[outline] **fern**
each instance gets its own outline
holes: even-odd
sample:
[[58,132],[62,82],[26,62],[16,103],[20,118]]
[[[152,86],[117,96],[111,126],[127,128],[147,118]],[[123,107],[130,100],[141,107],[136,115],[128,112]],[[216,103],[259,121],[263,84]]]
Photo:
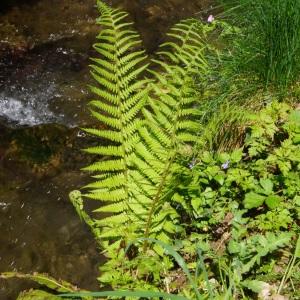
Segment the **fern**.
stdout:
[[117,9],[112,9],[103,3],[98,1],[98,6],[101,16],[96,22],[104,28],[97,37],[98,41],[94,47],[101,57],[92,59],[91,73],[98,86],[91,86],[91,91],[96,95],[96,100],[92,100],[90,104],[92,115],[105,126],[105,131],[97,128],[84,130],[88,133],[107,140],[111,145],[86,148],[85,152],[110,157],[106,160],[97,161],[83,170],[101,173],[99,180],[86,186],[85,197],[102,201],[106,204],[95,211],[121,214],[95,222],[100,229],[97,239],[103,239],[112,228],[116,231],[111,236],[123,236],[122,232],[116,234],[119,228],[118,223],[124,223],[129,222],[129,216],[126,212],[131,198],[129,183],[131,158],[133,150],[139,138],[136,130],[140,125],[140,120],[138,116],[147,98],[147,79],[141,79],[141,75],[147,67],[145,52],[136,49],[140,44],[139,35],[130,28],[131,23],[123,23],[128,14]]
[[[177,212],[164,202],[169,191],[169,183],[173,173],[177,166],[175,160],[178,153],[185,143],[193,143],[196,139],[200,124],[192,119],[197,115],[197,110],[193,108],[196,104],[197,96],[194,79],[194,75],[204,70],[205,62],[203,58],[203,46],[199,32],[201,29],[198,21],[192,19],[181,22],[172,29],[169,35],[174,41],[163,44],[160,51],[161,59],[153,62],[161,67],[162,71],[151,71],[157,81],[150,83],[152,92],[149,97],[147,105],[143,110],[145,119],[144,126],[140,129],[141,141],[151,154],[151,159],[143,152],[139,151],[140,145],[135,154],[147,164],[136,164],[136,168],[141,174],[145,174],[145,168],[155,171],[159,176],[148,177],[148,183],[155,187],[150,198],[151,204],[147,212],[147,220],[144,234],[145,238],[155,238],[167,243],[169,242],[168,234],[175,233],[179,228],[174,221],[177,217]],[[156,165],[159,160],[160,166]]]
[[[97,23],[103,27],[95,47],[101,57],[93,59],[94,64],[90,68],[97,85],[90,88],[97,98],[90,102],[92,115],[101,123],[101,128],[85,129],[86,132],[109,141],[104,145],[85,149],[86,152],[108,157],[83,169],[95,173],[96,181],[86,186],[84,196],[90,199],[101,201],[101,206],[94,212],[107,214],[104,218],[91,220],[84,214],[78,214],[88,220],[97,238],[108,253],[120,246],[123,239],[126,243],[139,237],[154,238],[167,243],[172,235],[180,231],[179,217],[168,198],[170,178],[177,167],[176,156],[185,143],[195,143],[199,126],[196,120],[197,112],[195,108],[197,99],[194,77],[205,70],[205,62],[203,58],[203,45],[201,39],[201,26],[199,21],[191,19],[181,22],[172,29],[169,35],[172,40],[161,46],[159,58],[153,61],[156,71],[149,70],[145,53],[139,49],[140,43],[139,35],[130,28],[132,24],[125,21],[127,14],[117,9],[113,9],[101,2],[97,2],[101,15]],[[164,249],[155,245],[155,249],[160,255]],[[76,206],[77,211],[84,208],[81,204]],[[148,246],[146,241],[142,249],[147,250]]]

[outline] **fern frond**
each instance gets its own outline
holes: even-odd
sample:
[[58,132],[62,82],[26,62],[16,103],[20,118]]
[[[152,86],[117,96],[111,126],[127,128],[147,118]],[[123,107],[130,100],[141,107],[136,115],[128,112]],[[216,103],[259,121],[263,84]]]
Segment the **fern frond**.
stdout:
[[97,85],[90,87],[97,99],[90,101],[91,113],[101,124],[105,126],[105,130],[98,129],[85,129],[86,132],[112,142],[110,145],[101,145],[94,147],[90,147],[84,150],[89,153],[109,157],[109,159],[95,162],[82,170],[98,173],[94,177],[97,181],[89,184],[85,187],[86,193],[84,197],[95,200],[100,200],[103,204],[96,212],[107,212],[113,215],[103,220],[95,220],[100,232],[100,237],[114,237],[119,236],[120,223],[130,221],[129,215],[139,193],[131,175],[133,152],[140,139],[138,131],[141,125],[139,117],[147,99],[148,90],[147,86],[149,80],[141,78],[147,67],[145,51],[138,49],[141,43],[139,35],[131,27],[131,23],[125,21],[128,14],[117,9],[113,9],[101,1],[98,1],[98,7],[101,14],[96,23],[102,26],[101,33],[97,37],[97,41],[94,46],[100,57],[92,59],[91,74]]
[[125,177],[123,173],[119,173],[119,174],[112,175],[108,177],[100,178],[103,180],[91,183],[85,186],[84,188],[93,190],[97,189],[106,188],[114,188],[118,187],[123,186],[125,185],[126,181]]
[[107,160],[94,163],[86,167],[85,167],[81,169],[85,171],[96,172],[117,171],[124,170],[124,160],[122,159],[117,160]]
[[84,149],[85,152],[87,153],[101,155],[109,156],[113,156],[124,157],[124,154],[123,147],[119,146],[95,146],[97,147],[92,147]]
[[103,111],[108,113],[114,117],[118,117],[120,113],[120,109],[118,107],[107,104],[103,101],[93,100],[88,104]]
[[[96,161],[82,170],[92,172],[95,181],[85,186],[85,198],[102,202],[94,212],[105,213],[107,217],[100,220],[96,219],[95,224],[98,234],[97,238],[109,248],[112,240],[116,240],[114,246],[120,244],[120,239],[138,237],[155,238],[165,242],[169,241],[170,236],[180,230],[178,214],[172,205],[169,195],[169,185],[173,172],[177,170],[176,157],[184,144],[195,143],[198,131],[198,113],[195,108],[198,97],[195,85],[195,76],[204,71],[206,66],[203,56],[203,44],[201,38],[201,27],[198,20],[186,20],[175,26],[169,34],[170,40],[161,47],[158,58],[151,62],[156,65],[155,71],[149,71],[145,51],[138,49],[141,43],[139,35],[131,28],[131,23],[125,21],[127,14],[117,9],[112,9],[100,0],[98,5],[101,16],[96,22],[103,27],[94,46],[100,57],[92,59],[91,74],[96,84],[90,88],[96,98],[90,102],[91,113],[101,124],[101,128],[83,129],[90,134],[105,139],[107,143],[85,149],[86,152],[102,156],[108,156],[106,160]],[[147,73],[150,79],[142,77]],[[162,249],[156,249],[160,254]],[[148,249],[145,243],[144,250]]]
[[106,115],[97,112],[93,110],[91,110],[91,113],[93,117],[94,117],[103,124],[104,124],[108,126],[117,130],[121,130],[122,126],[122,123],[121,125],[118,118],[117,118],[105,116]]
[[[113,202],[121,201],[126,199],[127,195],[125,190],[121,188],[122,189],[111,190],[107,191],[99,190],[93,190],[92,193],[87,194],[83,195],[88,198],[97,200],[101,199],[101,201],[106,202],[106,201]],[[125,207],[125,203],[121,204]]]
[[117,203],[106,205],[98,209],[97,208],[97,212],[102,213],[104,212],[116,214],[122,213],[122,212],[127,210],[127,206],[123,204],[125,203],[123,202],[119,202]]
[[[175,163],[176,156],[183,143],[193,143],[197,134],[199,129],[199,125],[195,118],[197,117],[197,113],[194,108],[198,99],[194,81],[194,74],[205,69],[205,62],[203,58],[203,45],[201,41],[201,27],[198,20],[187,20],[175,26],[170,35],[175,41],[166,42],[163,46],[163,50],[159,52],[162,58],[161,60],[152,60],[162,69],[159,71],[150,71],[154,75],[155,81],[151,83],[152,89],[151,95],[143,112],[145,120],[144,125],[139,131],[142,139],[140,143],[145,147],[136,147],[139,152],[139,158],[136,162],[136,167],[142,175],[146,175],[154,184],[153,199],[148,211],[147,216],[146,228],[144,234],[146,238],[151,237],[159,239],[163,238],[165,242],[168,242],[170,234],[175,232],[177,219],[176,211],[170,207],[166,208],[165,203],[166,199],[165,196],[169,191],[168,189],[173,170],[176,168]],[[155,171],[157,175],[151,177],[145,172],[148,165]],[[159,157],[160,165],[152,163],[155,157]],[[147,243],[144,244],[144,251],[147,247]],[[148,157],[153,160],[147,160]],[[141,161],[147,159],[144,163]]]

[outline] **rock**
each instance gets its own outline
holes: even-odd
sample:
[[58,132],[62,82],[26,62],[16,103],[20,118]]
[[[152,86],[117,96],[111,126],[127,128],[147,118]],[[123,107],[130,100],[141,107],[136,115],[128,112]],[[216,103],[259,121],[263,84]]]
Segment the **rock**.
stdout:
[[[56,41],[68,37],[80,36],[92,33],[94,34],[97,29],[94,21],[97,15],[97,12],[94,7],[96,2],[92,0],[80,1],[82,0],[42,0],[31,4],[29,3],[11,7],[4,15],[0,16],[0,23],[3,23],[15,29],[19,36],[29,44],[36,46],[50,42]],[[4,29],[4,38],[11,35],[12,30],[8,31]],[[1,41],[3,38],[3,33],[1,29],[0,36]],[[14,34],[10,39],[14,41]]]

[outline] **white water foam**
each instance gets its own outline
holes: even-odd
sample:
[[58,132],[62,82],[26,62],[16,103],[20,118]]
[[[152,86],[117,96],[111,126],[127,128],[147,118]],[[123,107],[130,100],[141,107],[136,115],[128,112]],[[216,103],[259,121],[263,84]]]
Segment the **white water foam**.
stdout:
[[8,122],[18,125],[27,125],[31,126],[55,122],[60,123],[63,115],[56,115],[50,110],[48,106],[48,102],[53,96],[55,92],[55,86],[50,86],[37,92],[30,89],[23,88],[17,92],[9,93],[0,93],[0,116],[1,116],[8,120]]

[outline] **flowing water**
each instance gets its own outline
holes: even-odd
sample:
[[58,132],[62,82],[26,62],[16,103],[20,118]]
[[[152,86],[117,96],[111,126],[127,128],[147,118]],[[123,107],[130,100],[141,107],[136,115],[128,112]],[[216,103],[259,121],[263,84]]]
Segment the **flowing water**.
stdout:
[[[99,266],[103,260],[86,226],[81,223],[68,199],[68,193],[88,181],[87,176],[78,171],[90,159],[78,151],[83,145],[96,142],[83,137],[77,128],[92,123],[85,105],[90,97],[86,85],[90,82],[88,70],[89,57],[95,55],[91,46],[98,29],[94,23],[97,13],[93,0],[44,0],[20,1],[3,1],[0,5],[0,206],[0,271],[45,272],[54,277],[69,281],[83,288],[95,290],[97,286],[96,278]],[[152,53],[163,40],[166,30],[180,19],[187,17],[207,18],[211,7],[211,0],[112,0],[107,2],[114,6],[120,6],[128,10],[142,36],[147,52]],[[8,281],[0,280],[0,300],[15,299],[19,291],[35,285],[20,280]]]

